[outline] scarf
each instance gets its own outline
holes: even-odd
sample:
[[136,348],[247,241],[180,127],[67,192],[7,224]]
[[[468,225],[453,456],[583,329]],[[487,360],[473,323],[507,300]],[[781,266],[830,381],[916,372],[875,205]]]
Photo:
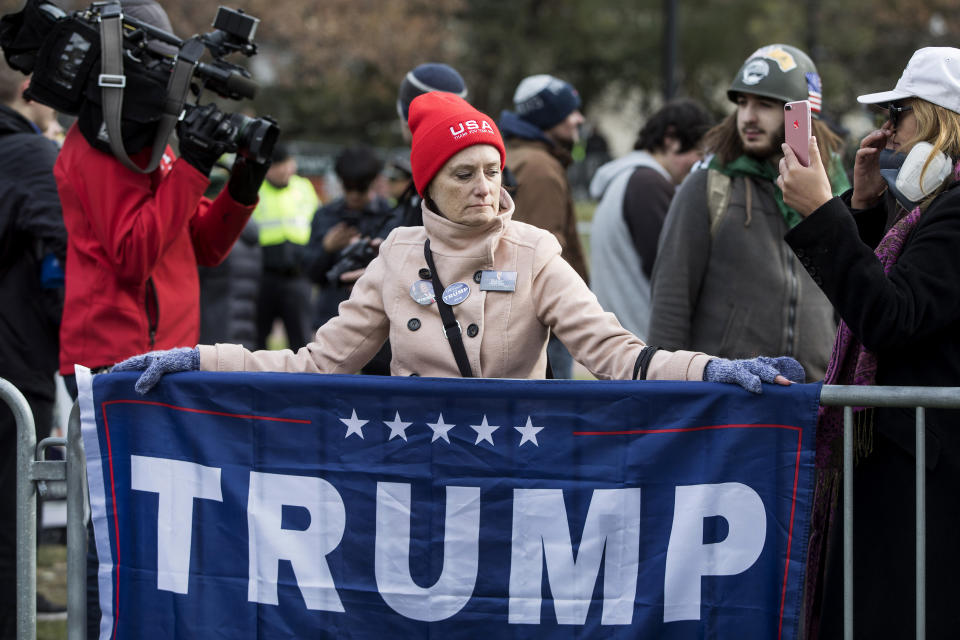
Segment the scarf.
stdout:
[[[787,223],[788,228],[792,228],[804,218],[795,210],[785,204],[782,192],[776,183],[779,173],[778,168],[766,160],[762,160],[744,154],[725,165],[720,162],[717,156],[713,157],[708,168],[714,169],[730,177],[740,176],[753,177],[769,182],[773,185],[775,204]],[[850,185],[837,154],[832,154],[828,175],[831,185],[833,195],[838,195],[849,189]]]

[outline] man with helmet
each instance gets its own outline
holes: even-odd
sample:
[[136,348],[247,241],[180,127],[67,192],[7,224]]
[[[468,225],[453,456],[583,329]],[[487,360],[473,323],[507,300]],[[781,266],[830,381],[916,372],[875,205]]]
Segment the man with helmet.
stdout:
[[789,101],[810,100],[814,130],[836,194],[850,187],[838,159],[839,140],[819,118],[822,86],[815,65],[803,51],[789,45],[773,44],[761,48],[747,58],[729,88],[728,95],[737,110],[705,135],[705,147],[711,155],[706,167],[693,172],[680,187],[667,213],[652,279],[652,303],[649,343],[666,349],[692,349],[731,358],[753,357],[762,353],[782,353],[800,360],[810,380],[823,379],[836,328],[832,306],[782,238],[802,217],[785,205],[776,181],[784,133],[783,104]]

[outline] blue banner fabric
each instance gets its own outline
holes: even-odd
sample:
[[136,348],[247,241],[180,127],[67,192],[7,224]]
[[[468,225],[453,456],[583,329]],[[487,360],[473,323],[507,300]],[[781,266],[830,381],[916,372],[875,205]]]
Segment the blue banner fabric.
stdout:
[[680,382],[509,381],[254,373],[187,373],[168,376],[146,397],[133,392],[135,374],[78,375],[92,509],[100,563],[101,638],[660,638],[796,638],[812,488],[814,428],[820,385],[765,386],[758,397],[732,385]]

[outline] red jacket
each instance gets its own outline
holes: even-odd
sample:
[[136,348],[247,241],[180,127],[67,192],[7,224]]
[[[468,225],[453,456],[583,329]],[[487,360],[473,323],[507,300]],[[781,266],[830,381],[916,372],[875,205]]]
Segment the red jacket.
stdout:
[[[197,265],[212,266],[222,261],[243,229],[254,207],[241,205],[230,197],[226,188],[213,203],[202,196],[210,180],[167,148],[159,167],[150,174],[138,174],[126,168],[111,155],[92,149],[75,125],[69,130],[54,169],[68,235],[64,312],[60,332],[60,373],[73,375],[75,363],[96,369],[151,350],[196,345],[199,332],[199,286]],[[149,148],[132,157],[140,167],[147,163]]]

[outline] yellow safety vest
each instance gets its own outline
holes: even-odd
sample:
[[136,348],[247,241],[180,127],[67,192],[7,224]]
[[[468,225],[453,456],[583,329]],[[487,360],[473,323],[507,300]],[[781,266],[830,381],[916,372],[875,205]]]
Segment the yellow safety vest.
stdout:
[[252,215],[259,227],[259,241],[262,246],[271,246],[289,242],[300,245],[306,245],[310,239],[312,217],[321,203],[310,180],[294,174],[285,188],[277,188],[265,180],[259,191],[259,202]]

